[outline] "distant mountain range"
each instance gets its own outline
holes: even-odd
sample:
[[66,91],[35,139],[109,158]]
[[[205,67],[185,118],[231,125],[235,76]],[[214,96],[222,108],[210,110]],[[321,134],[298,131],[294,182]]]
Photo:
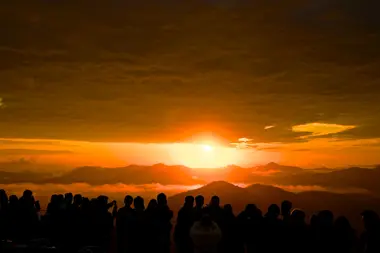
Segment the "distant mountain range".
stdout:
[[222,204],[231,204],[237,213],[243,210],[248,203],[255,204],[265,213],[269,205],[273,203],[280,205],[283,200],[288,200],[292,202],[294,207],[303,209],[309,216],[314,213],[320,210],[332,210],[336,216],[343,215],[347,217],[354,223],[355,227],[360,227],[361,223],[360,213],[366,209],[371,209],[380,212],[380,199],[371,195],[365,194],[340,194],[336,193],[311,191],[296,193],[289,192],[279,188],[267,185],[258,184],[254,184],[244,188],[222,181],[213,182],[198,189],[178,194],[169,198],[169,204],[176,212],[183,204],[185,197],[189,195],[195,196],[198,195],[204,195],[206,205],[213,195],[219,196]]
[[8,170],[0,170],[0,184],[26,183],[43,184],[61,184],[84,183],[95,185],[114,184],[118,183],[135,185],[156,183],[164,185],[203,185],[216,180],[238,183],[249,184],[257,183],[271,185],[294,186],[319,186],[328,189],[343,189],[347,188],[364,190],[375,194],[380,195],[380,186],[379,182],[380,174],[380,166],[372,169],[356,167],[352,168],[336,170],[329,169],[317,170],[304,169],[297,167],[280,165],[275,163],[270,163],[266,165],[248,168],[244,168],[237,166],[228,166],[224,168],[216,169],[193,169],[182,166],[170,166],[163,164],[158,164],[151,166],[146,166],[132,165],[124,167],[114,168],[92,167],[80,167],[57,175],[46,172],[26,171],[11,172]]

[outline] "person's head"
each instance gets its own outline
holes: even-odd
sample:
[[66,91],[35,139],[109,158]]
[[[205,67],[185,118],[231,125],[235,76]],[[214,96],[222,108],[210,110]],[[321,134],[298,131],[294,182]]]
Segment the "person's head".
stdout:
[[50,199],[50,202],[54,204],[58,202],[58,195],[57,194],[53,194]]
[[379,227],[380,221],[379,217],[377,213],[371,210],[365,210],[367,211],[363,211],[361,214],[365,229],[368,231],[371,230],[380,228]]
[[25,190],[23,193],[22,199],[22,203],[28,205],[34,205],[34,199],[33,194],[31,190]]
[[80,205],[82,204],[83,198],[81,194],[76,194],[74,197],[74,204],[79,206]]
[[223,208],[224,212],[228,214],[233,214],[233,209],[231,204],[225,204]]
[[271,204],[268,208],[267,215],[266,215],[267,217],[276,218],[280,215],[280,210],[279,206],[275,204]]
[[318,223],[323,227],[332,227],[333,225],[334,220],[334,216],[332,212],[329,210],[323,210],[318,213]]
[[110,207],[108,205],[108,197],[103,195],[99,195],[101,196],[98,196],[97,201],[98,206],[102,208],[106,208]]
[[313,214],[310,219],[310,225],[313,227],[317,227],[319,223],[318,220],[318,215],[314,214]]
[[204,197],[201,195],[197,195],[195,199],[196,207],[201,208],[203,207],[204,203]]
[[163,193],[161,193],[157,195],[157,201],[158,205],[162,206],[163,205],[167,205],[167,198],[165,194]]
[[248,213],[253,213],[257,208],[258,207],[254,204],[247,204],[245,208],[245,212]]
[[142,197],[138,196],[134,199],[134,205],[135,209],[139,211],[143,211],[145,209],[144,200]]
[[65,201],[67,204],[71,204],[73,200],[73,194],[69,192],[70,193],[65,193],[64,199],[65,197]]
[[352,230],[351,224],[350,223],[348,219],[344,216],[341,216],[337,218],[334,223],[335,228],[342,231],[347,231]]
[[289,216],[292,208],[292,203],[290,201],[286,200],[282,202],[281,205],[281,214],[284,216]]
[[0,189],[0,205],[6,205],[8,202],[8,197],[5,191],[6,190]]
[[9,204],[12,205],[17,205],[19,200],[17,196],[15,195],[11,195],[9,198]]
[[133,203],[133,197],[129,195],[126,195],[124,199],[124,202],[125,206],[130,207]]
[[31,190],[26,190],[23,192],[23,196],[24,200],[28,200],[32,199],[33,193]]
[[187,196],[186,195],[185,200],[184,206],[187,207],[192,208],[194,204],[194,197],[192,196]]
[[212,199],[211,197],[210,206],[215,207],[219,207],[220,203],[220,200],[218,196],[213,196]]
[[290,217],[291,221],[295,224],[299,224],[301,225],[305,224],[305,220],[306,216],[305,212],[299,209],[295,209],[291,212]]
[[151,199],[148,204],[147,209],[147,210],[151,211],[155,210],[155,209],[157,206],[157,200],[155,199]]

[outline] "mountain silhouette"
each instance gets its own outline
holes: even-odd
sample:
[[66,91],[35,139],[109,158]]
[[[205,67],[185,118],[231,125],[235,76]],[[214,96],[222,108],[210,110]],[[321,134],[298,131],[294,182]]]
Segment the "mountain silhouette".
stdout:
[[256,171],[274,171],[282,173],[300,173],[304,172],[304,169],[298,167],[290,166],[286,166],[271,162],[266,165],[262,166],[257,166],[255,167]]
[[246,189],[239,187],[224,181],[217,181],[206,185],[200,188],[186,192],[175,195],[169,198],[171,206],[181,207],[186,196],[190,195],[194,196],[201,195],[205,197],[205,204],[208,204],[212,196],[216,195],[220,197],[223,204],[230,204],[234,203],[234,208],[240,209],[244,208],[244,204],[247,200],[247,198],[250,194]]
[[84,183],[92,185],[117,184],[117,183],[138,185],[155,183],[165,185],[203,185],[216,180],[236,183],[290,186],[319,186],[333,191],[337,189],[353,189],[356,191],[367,191],[373,194],[380,196],[380,184],[377,183],[380,176],[380,167],[374,168],[366,168],[354,167],[345,169],[333,170],[328,170],[325,168],[322,170],[308,170],[292,166],[285,166],[274,163],[270,163],[266,165],[244,168],[238,166],[232,165],[223,168],[209,169],[191,169],[184,166],[171,166],[163,164],[157,164],[150,166],[130,165],[125,167],[111,168],[98,167],[94,166],[90,167],[81,167],[56,174],[34,170],[11,171],[9,168],[0,169],[0,184],[25,183],[44,184],[48,183],[53,184],[61,184]]
[[73,183],[87,183],[92,185],[113,184],[121,183],[126,184],[146,184],[157,183],[165,185],[190,185],[203,184],[204,181],[192,177],[190,172],[185,166],[169,166],[162,164],[158,164],[151,166],[145,166],[131,165],[126,167],[114,168],[92,167],[80,167],[54,178],[45,180],[44,183],[68,184]]
[[265,213],[269,204],[275,204],[280,205],[283,200],[288,200],[292,202],[294,207],[303,209],[309,216],[320,210],[332,210],[337,216],[342,215],[348,216],[355,226],[360,227],[361,223],[360,213],[365,209],[370,209],[380,211],[380,198],[367,194],[346,194],[321,191],[311,191],[296,193],[289,192],[274,186],[258,184],[251,185],[245,188],[239,187],[223,181],[219,181],[208,184],[198,189],[185,192],[175,195],[169,198],[169,203],[173,210],[178,211],[183,204],[184,198],[189,195],[195,196],[200,194],[205,197],[205,203],[207,204],[213,195],[219,195],[222,204],[231,204],[234,208],[235,213],[238,213],[244,209],[247,204],[251,203],[255,204]]
[[291,192],[286,191],[280,188],[268,185],[257,184],[253,184],[245,188],[254,199],[257,199],[261,201],[266,203],[267,200],[271,200],[270,201],[275,203],[279,203],[284,200],[293,199],[295,196],[295,194]]

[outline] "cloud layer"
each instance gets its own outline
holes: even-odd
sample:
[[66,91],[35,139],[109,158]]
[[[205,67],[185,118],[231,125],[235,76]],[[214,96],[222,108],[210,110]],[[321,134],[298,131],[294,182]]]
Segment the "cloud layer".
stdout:
[[[0,16],[0,29],[8,34],[0,40],[0,96],[6,107],[0,110],[0,136],[8,138],[32,138],[119,142],[172,142],[185,140],[199,132],[213,132],[232,143],[243,136],[259,142],[292,142],[303,134],[290,131],[292,127],[309,122],[328,122],[332,124],[362,127],[346,132],[350,138],[375,138],[379,137],[379,64],[379,19],[377,13],[378,1],[372,0],[361,3],[354,1],[287,1],[283,3],[276,1],[244,1],[200,2],[148,1],[151,7],[147,8],[147,2],[123,1],[112,3],[95,0],[91,4],[84,2],[59,1],[51,4],[39,3],[25,5],[27,1],[13,1],[2,4]],[[277,125],[268,132],[265,126]]]

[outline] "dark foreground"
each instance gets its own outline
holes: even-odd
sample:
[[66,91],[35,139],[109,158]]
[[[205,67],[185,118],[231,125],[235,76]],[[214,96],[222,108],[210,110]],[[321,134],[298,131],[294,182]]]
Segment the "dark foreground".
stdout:
[[31,191],[26,190],[20,198],[6,195],[5,191],[0,190],[0,222],[1,252],[101,252],[126,253],[149,252],[168,253],[174,251],[180,253],[242,253],[297,252],[365,253],[380,252],[380,218],[375,212],[368,210],[358,215],[362,215],[365,231],[358,235],[345,217],[335,217],[330,210],[319,211],[307,222],[304,211],[292,208],[292,203],[284,200],[280,207],[274,204],[270,205],[264,213],[253,204],[248,204],[243,212],[235,216],[231,205],[220,206],[218,196],[213,196],[208,206],[204,204],[204,198],[200,196],[195,197],[190,196],[186,197],[183,206],[178,213],[174,228],[172,224],[173,214],[168,205],[165,194],[159,194],[156,199],[151,199],[146,207],[142,197],[125,196],[125,207],[118,208],[115,201],[109,203],[108,197],[102,196],[92,199],[69,193],[62,195],[53,195],[47,209],[46,214],[42,215],[39,202],[35,200]]

